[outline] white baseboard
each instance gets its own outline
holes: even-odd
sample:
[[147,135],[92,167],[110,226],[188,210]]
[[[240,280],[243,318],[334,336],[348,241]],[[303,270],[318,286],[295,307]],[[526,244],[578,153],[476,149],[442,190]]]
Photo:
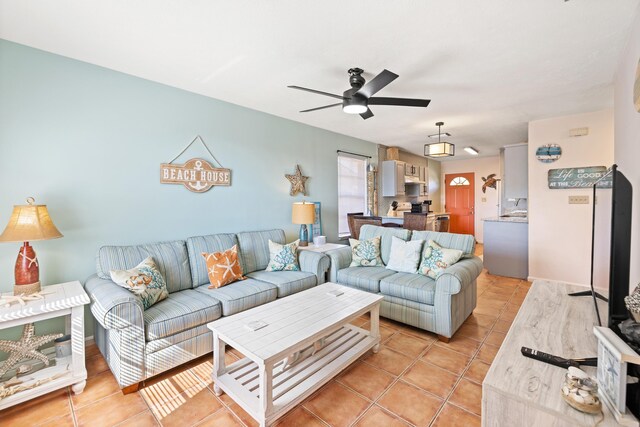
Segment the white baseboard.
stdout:
[[583,287],[588,288],[590,288],[590,286],[586,284],[582,283],[578,283],[559,280],[553,279],[543,278],[531,276],[528,276],[527,280],[530,282],[537,280],[552,282],[556,282],[565,283],[571,285]]

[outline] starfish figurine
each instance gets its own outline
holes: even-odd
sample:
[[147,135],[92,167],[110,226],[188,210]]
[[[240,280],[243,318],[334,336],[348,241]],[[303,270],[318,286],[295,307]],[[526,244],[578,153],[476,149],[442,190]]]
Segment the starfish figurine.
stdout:
[[50,294],[51,292],[40,291],[35,293],[27,295],[23,294],[17,295],[10,295],[0,296],[0,305],[4,305],[6,307],[10,307],[14,303],[18,303],[23,306],[25,306],[27,302],[31,301],[44,299],[44,295]]
[[52,334],[40,336],[35,336],[35,330],[33,322],[25,325],[20,340],[16,341],[6,340],[0,340],[0,350],[9,353],[9,357],[0,367],[0,378],[4,375],[20,361],[24,359],[38,360],[44,363],[45,367],[49,365],[49,360],[46,355],[37,350],[41,346],[47,343],[63,336],[63,334]]
[[286,174],[285,177],[290,181],[291,185],[290,195],[293,196],[298,193],[302,193],[303,195],[307,195],[305,187],[305,183],[309,177],[303,176],[299,165],[296,165],[296,170],[295,174]]

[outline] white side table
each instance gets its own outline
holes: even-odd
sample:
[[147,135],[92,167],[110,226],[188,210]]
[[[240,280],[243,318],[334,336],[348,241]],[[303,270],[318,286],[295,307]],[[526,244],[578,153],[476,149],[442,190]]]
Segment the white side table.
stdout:
[[40,300],[29,301],[24,305],[13,303],[8,307],[0,306],[0,330],[23,325],[53,318],[65,316],[66,323],[65,327],[66,333],[71,335],[71,344],[72,352],[71,356],[56,360],[56,364],[39,370],[31,374],[24,374],[18,378],[23,381],[23,385],[60,375],[57,379],[52,380],[32,389],[22,391],[0,400],[0,410],[70,385],[75,394],[81,394],[86,384],[87,373],[85,365],[84,322],[84,305],[91,302],[79,281],[70,282],[42,287],[42,292],[48,293]]
[[315,244],[311,243],[308,246],[304,247],[298,247],[299,250],[307,250],[311,251],[324,253],[328,251],[344,247],[347,247],[348,245],[329,243],[323,244],[325,245],[316,246]]

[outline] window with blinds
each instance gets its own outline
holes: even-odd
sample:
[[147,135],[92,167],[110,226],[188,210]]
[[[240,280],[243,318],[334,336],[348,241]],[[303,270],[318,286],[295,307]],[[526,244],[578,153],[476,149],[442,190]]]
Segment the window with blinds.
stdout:
[[367,172],[367,158],[340,153],[338,153],[338,232],[340,237],[350,236],[350,231],[348,226],[347,217],[347,213],[358,212],[367,213],[367,195],[366,186]]

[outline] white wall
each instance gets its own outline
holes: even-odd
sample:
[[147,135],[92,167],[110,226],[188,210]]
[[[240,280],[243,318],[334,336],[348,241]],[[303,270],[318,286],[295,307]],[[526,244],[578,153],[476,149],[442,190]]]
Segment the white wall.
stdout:
[[496,174],[500,178],[500,165],[499,156],[486,157],[470,159],[449,161],[441,162],[442,186],[442,191],[443,207],[446,202],[445,197],[445,184],[444,177],[446,174],[459,173],[474,173],[475,177],[475,236],[477,241],[483,243],[483,219],[489,217],[496,217],[498,214],[498,194],[497,189],[487,188],[486,193],[481,192],[483,183],[482,177],[486,177],[491,174]]
[[615,126],[615,151],[614,158],[620,169],[630,181],[634,189],[631,256],[630,291],[640,282],[640,231],[640,113],[634,108],[633,91],[636,71],[640,57],[640,8],[639,8],[631,30],[628,44],[621,58],[615,78],[615,100],[614,104]]
[[[535,121],[529,123],[529,271],[530,279],[539,278],[588,285],[590,274],[591,223],[592,215],[592,189],[556,189],[552,190],[548,188],[548,169],[594,166],[610,166],[613,162],[613,109]],[[535,157],[535,151],[541,144],[556,143],[562,147],[562,157],[554,163],[548,164],[539,162]],[[591,204],[568,205],[569,195],[589,195]],[[589,126],[589,135],[580,137],[569,138],[569,129]]]

